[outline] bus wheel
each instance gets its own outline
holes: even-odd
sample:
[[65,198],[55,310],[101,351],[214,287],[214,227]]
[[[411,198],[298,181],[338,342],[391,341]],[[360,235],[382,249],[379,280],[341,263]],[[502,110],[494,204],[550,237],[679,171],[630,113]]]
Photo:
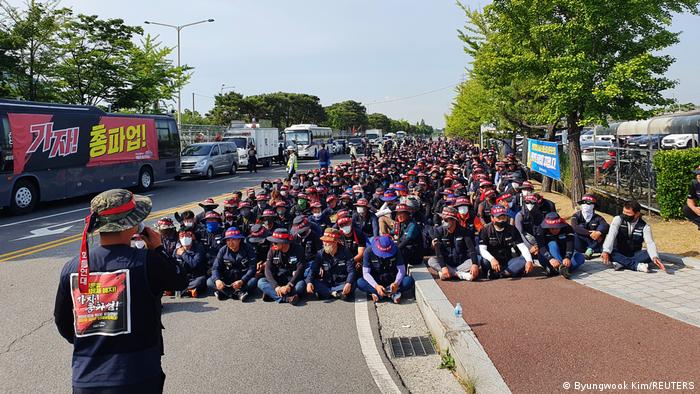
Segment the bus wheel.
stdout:
[[235,163],[233,163],[229,172],[231,176],[232,175],[235,175],[237,172],[237,164]]
[[24,214],[33,211],[38,201],[38,191],[34,182],[26,179],[22,179],[16,183],[13,191],[10,209],[14,214]]
[[209,166],[206,172],[205,178],[206,177],[208,179],[212,179],[214,176],[215,175],[213,167]]
[[139,174],[139,180],[138,187],[141,192],[150,190],[153,186],[153,176],[152,171],[148,168],[142,168]]

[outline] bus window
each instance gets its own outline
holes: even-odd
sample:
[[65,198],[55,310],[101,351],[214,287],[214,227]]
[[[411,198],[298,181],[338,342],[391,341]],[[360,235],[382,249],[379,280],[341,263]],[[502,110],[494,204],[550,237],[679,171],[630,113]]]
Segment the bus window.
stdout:
[[156,128],[158,139],[158,153],[160,159],[169,159],[178,157],[180,148],[179,138],[176,127],[171,127],[170,123],[175,123],[168,120],[156,120]]
[[8,118],[6,115],[2,115],[2,121],[0,124],[0,173],[13,173],[13,157],[11,136]]

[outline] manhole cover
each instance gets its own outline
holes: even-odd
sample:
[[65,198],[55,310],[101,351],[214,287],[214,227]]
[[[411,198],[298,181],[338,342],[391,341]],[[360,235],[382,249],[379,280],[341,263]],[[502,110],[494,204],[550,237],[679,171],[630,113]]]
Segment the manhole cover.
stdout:
[[394,358],[398,358],[431,355],[436,353],[430,338],[426,336],[422,336],[418,337],[393,337],[388,339],[389,344]]

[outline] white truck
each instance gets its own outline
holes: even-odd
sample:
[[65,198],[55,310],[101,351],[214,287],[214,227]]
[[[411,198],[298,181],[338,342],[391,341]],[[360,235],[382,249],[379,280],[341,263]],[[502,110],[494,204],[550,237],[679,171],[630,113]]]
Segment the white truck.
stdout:
[[285,136],[285,147],[293,146],[297,151],[298,158],[317,158],[317,151],[321,148],[321,144],[325,143],[332,138],[332,129],[327,127],[320,127],[314,124],[300,124],[290,126],[284,130]]
[[383,139],[383,131],[380,129],[368,129],[370,130],[366,130],[365,135],[369,143],[373,145],[377,145],[381,143]]
[[271,166],[273,160],[279,153],[279,147],[278,143],[279,135],[279,130],[276,128],[260,128],[253,124],[246,124],[242,125],[236,124],[224,132],[223,140],[229,142],[235,143],[238,151],[239,159],[239,167],[244,167],[248,165],[248,146],[252,143],[256,146],[258,164],[262,164],[265,168]]
[[399,140],[404,140],[402,139],[406,138],[406,132],[404,131],[398,131],[397,130],[396,135]]

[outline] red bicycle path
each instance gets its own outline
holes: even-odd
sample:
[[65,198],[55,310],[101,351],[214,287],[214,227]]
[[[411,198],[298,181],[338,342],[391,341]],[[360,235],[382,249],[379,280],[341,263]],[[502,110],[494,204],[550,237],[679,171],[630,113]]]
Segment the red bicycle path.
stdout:
[[[633,383],[666,382],[694,382],[694,392],[700,392],[700,328],[696,327],[561,277],[546,278],[538,269],[535,275],[517,279],[486,280],[473,283],[461,281],[436,281],[453,305],[459,301],[463,309],[463,316],[513,393],[549,393],[573,391],[575,382],[621,384],[626,382],[631,393]],[[564,382],[571,384],[571,389],[564,390]]]

